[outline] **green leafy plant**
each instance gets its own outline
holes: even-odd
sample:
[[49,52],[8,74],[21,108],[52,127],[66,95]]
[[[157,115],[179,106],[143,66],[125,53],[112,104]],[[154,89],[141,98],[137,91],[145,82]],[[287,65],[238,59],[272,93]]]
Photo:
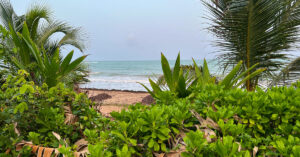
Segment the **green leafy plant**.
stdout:
[[[28,73],[24,71],[19,71],[17,76],[8,75],[5,82],[1,87],[0,92],[0,119],[1,117],[0,124],[1,129],[0,132],[0,152],[5,152],[9,150],[10,155],[15,156],[20,153],[15,150],[15,145],[23,141],[31,141],[36,145],[47,147],[58,148],[61,143],[53,133],[54,132],[59,135],[67,144],[71,145],[80,139],[84,137],[82,129],[100,129],[105,126],[106,120],[102,119],[101,115],[92,108],[93,104],[87,97],[85,94],[77,94],[70,89],[66,88],[63,84],[59,84],[56,86],[49,89],[45,83],[42,87],[36,85],[31,81],[27,81]],[[70,105],[72,107],[67,112],[65,108]],[[68,116],[72,115],[73,119]]]
[[234,138],[231,136],[224,136],[221,142],[220,138],[216,143],[215,145],[216,153],[221,157],[229,157],[236,156],[237,153],[238,155],[238,149],[239,145],[238,144],[234,142]]
[[[248,69],[244,71],[242,71],[242,66],[243,62],[241,61],[221,80],[220,80],[218,84],[222,86],[225,86],[225,89],[235,88],[245,84],[245,82],[265,71],[267,69],[257,69],[256,71],[252,72],[251,72],[258,64],[253,65],[253,66]],[[203,85],[205,85],[211,83],[216,83],[216,78],[211,76],[206,60],[204,58],[203,68],[202,72],[200,69],[194,60],[193,59],[195,70],[195,74],[196,72],[198,84]]]
[[186,144],[186,152],[181,153],[181,156],[186,157],[193,157],[200,156],[198,157],[205,156],[212,156],[214,155],[209,153],[210,150],[209,145],[205,138],[204,137],[204,133],[198,130],[194,132],[193,131],[189,132],[184,139],[184,141]]
[[113,154],[105,149],[103,144],[97,143],[99,144],[93,145],[89,145],[88,148],[90,155],[88,156],[93,157],[111,157],[112,155]]
[[180,66],[180,54],[178,54],[173,71],[171,68],[168,61],[165,56],[161,53],[161,64],[164,78],[168,87],[168,91],[165,91],[160,88],[158,84],[157,84],[151,79],[149,79],[149,81],[153,90],[153,92],[147,87],[145,85],[141,84],[154,98],[165,101],[170,99],[172,96],[170,95],[174,95],[176,97],[182,98],[187,97],[190,93],[191,84],[187,84],[188,80],[187,79],[183,74],[183,70]]
[[22,34],[15,32],[11,27],[11,32],[16,48],[20,51],[17,51],[19,57],[12,57],[12,62],[18,69],[22,69],[27,70],[30,74],[30,78],[36,83],[40,85],[43,83],[47,83],[48,86],[53,87],[60,82],[73,71],[75,71],[82,62],[87,56],[83,56],[78,58],[71,62],[73,56],[73,52],[74,51],[70,52],[62,61],[59,55],[59,49],[55,50],[52,55],[47,54],[44,49],[40,49],[32,40],[26,23],[23,24]]

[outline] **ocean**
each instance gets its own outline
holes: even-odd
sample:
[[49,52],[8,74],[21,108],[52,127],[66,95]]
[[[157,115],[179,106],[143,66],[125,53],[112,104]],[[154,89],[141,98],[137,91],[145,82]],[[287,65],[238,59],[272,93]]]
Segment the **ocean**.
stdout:
[[[147,91],[138,83],[141,83],[149,87],[151,87],[149,83],[148,78],[156,78],[162,75],[161,60],[156,60],[154,61],[99,61],[85,62],[89,65],[90,74],[89,78],[90,82],[85,84],[80,85],[81,88],[92,88],[114,90],[122,90],[143,91]],[[215,60],[209,60],[208,65],[211,73],[217,73],[218,69],[217,64]],[[194,63],[190,60],[182,60],[181,63],[183,65],[191,65]],[[169,61],[171,67],[175,65],[175,61]],[[197,61],[197,65],[202,65],[204,61]]]

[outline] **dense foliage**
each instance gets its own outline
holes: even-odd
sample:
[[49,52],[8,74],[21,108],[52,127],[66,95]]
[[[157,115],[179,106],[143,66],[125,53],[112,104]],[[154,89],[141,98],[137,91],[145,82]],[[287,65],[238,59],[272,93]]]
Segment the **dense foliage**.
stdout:
[[[71,89],[65,88],[64,84],[59,84],[56,86],[49,89],[47,85],[37,86],[31,81],[27,81],[29,74],[24,71],[19,71],[18,76],[8,76],[4,84],[2,84],[0,92],[0,129],[0,152],[4,152],[7,150],[11,150],[12,155],[16,156],[17,152],[14,151],[15,145],[23,140],[27,141],[31,141],[36,145],[41,145],[51,147],[58,148],[59,144],[71,144],[84,137],[83,133],[84,129],[93,128],[97,128],[99,122],[101,118],[100,114],[92,108],[93,104],[84,93],[77,94]],[[64,142],[58,140],[53,134],[53,132],[61,136]]]
[[[245,28],[234,31],[218,30],[221,35],[225,35],[228,43],[232,41],[233,45],[226,45],[235,54],[239,52],[249,54],[252,58],[238,57],[224,55],[225,59],[234,59],[227,64],[236,64],[223,79],[218,80],[210,74],[206,61],[200,68],[194,60],[194,65],[186,69],[180,65],[180,56],[178,56],[173,70],[164,55],[161,55],[162,59],[163,78],[166,84],[165,90],[158,83],[149,79],[153,91],[144,86],[156,100],[156,104],[147,106],[139,104],[132,105],[126,110],[111,113],[111,118],[105,118],[99,113],[91,100],[83,93],[76,93],[70,88],[84,78],[79,73],[85,69],[79,66],[86,56],[73,60],[73,52],[69,53],[65,58],[61,57],[59,47],[69,43],[80,49],[80,45],[76,46],[76,30],[66,28],[62,25],[48,26],[43,29],[39,25],[39,19],[48,19],[48,11],[44,8],[35,8],[24,16],[17,16],[8,2],[0,0],[0,18],[4,24],[1,28],[0,61],[0,87],[0,156],[63,156],[67,157],[80,156],[103,157],[116,156],[120,157],[141,156],[163,156],[174,155],[186,157],[211,156],[229,157],[238,156],[283,156],[300,157],[300,81],[289,87],[274,87],[264,90],[254,86],[257,82],[257,76],[266,70],[265,67],[274,68],[280,67],[277,59],[286,57],[276,51],[288,48],[294,41],[295,28],[298,24],[297,20],[290,25],[286,25],[283,15],[289,16],[288,11],[296,18],[299,13],[299,4],[294,1],[286,0],[288,8],[282,1],[255,1],[250,0],[230,1],[215,1],[216,9],[207,3],[213,13],[225,23],[214,21],[223,26],[237,25],[231,21],[243,19],[251,13],[263,12],[268,14],[254,20],[250,15],[250,22],[240,23],[242,27],[248,24]],[[64,31],[65,35],[57,44],[51,45],[48,39],[53,33]],[[247,44],[240,47],[236,39],[246,29],[252,28],[243,44]],[[264,26],[256,30],[254,24],[258,22]],[[267,43],[259,37],[259,32],[265,36]],[[278,45],[279,38],[284,40],[283,45]],[[244,87],[245,82],[248,90],[238,87]],[[270,19],[274,14],[279,17]],[[226,10],[229,15],[221,13]],[[265,60],[260,64],[256,62],[261,60]],[[285,37],[282,33],[288,33]]]
[[[2,129],[0,131],[0,148],[2,153],[6,151],[13,156],[20,154],[26,155],[30,153],[30,147],[25,147],[20,151],[16,151],[15,145],[23,140],[30,141],[34,144],[55,148],[62,147],[58,150],[63,154],[71,156],[76,150],[76,146],[71,146],[77,141],[83,138],[88,141],[88,151],[90,156],[149,156],[166,153],[173,154],[180,154],[184,156],[233,156],[270,155],[299,156],[300,140],[300,82],[290,87],[274,87],[266,91],[258,89],[254,92],[249,92],[240,88],[228,89],[224,86],[213,84],[208,84],[204,86],[197,86],[190,91],[194,94],[187,98],[178,98],[168,105],[161,103],[155,105],[147,106],[138,104],[130,106],[128,110],[124,110],[120,113],[116,112],[111,113],[113,120],[104,118],[92,108],[92,102],[83,94],[77,94],[60,84],[49,89],[46,84],[42,86],[37,86],[32,82],[25,80],[28,75],[25,71],[19,71],[19,75],[7,77],[0,90],[1,102],[0,124]],[[74,119],[69,118],[68,113],[74,115]],[[60,135],[61,140],[56,139],[55,134]],[[65,108],[70,107],[71,112]]]
[[[256,154],[260,156],[269,155],[299,156],[300,150],[300,95],[299,83],[292,87],[275,87],[266,91],[258,89],[254,92],[250,92],[240,89],[232,89],[228,90],[223,86],[211,84],[204,87],[198,87],[193,90],[195,94],[194,98],[184,99],[178,99],[171,105],[157,104],[153,106],[143,106],[138,104],[130,107],[128,111],[116,112],[111,114],[114,119],[111,123],[111,128],[102,132],[98,130],[89,130],[87,136],[90,143],[89,149],[102,145],[102,153],[118,154],[117,153],[132,155],[151,156],[153,152],[158,153],[182,153],[182,156],[248,156]],[[100,137],[96,140],[95,141],[95,137]]]

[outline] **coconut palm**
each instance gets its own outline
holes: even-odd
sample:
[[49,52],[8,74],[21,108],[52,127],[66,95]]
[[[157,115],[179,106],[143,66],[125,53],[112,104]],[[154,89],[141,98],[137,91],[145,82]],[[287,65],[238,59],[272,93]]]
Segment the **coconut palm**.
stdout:
[[[205,5],[209,10],[212,15],[208,17],[212,22],[212,27],[210,27],[210,31],[218,37],[217,45],[221,47],[224,53],[219,56],[222,63],[225,69],[237,64],[241,59],[243,62],[243,68],[248,69],[255,64],[260,63],[251,71],[253,71],[259,68],[266,68],[268,69],[259,76],[267,76],[282,68],[288,57],[287,51],[289,51],[298,40],[299,29],[298,28],[300,24],[300,0],[202,0]],[[248,90],[253,90],[258,83],[260,77],[256,77],[247,81],[246,86]]]

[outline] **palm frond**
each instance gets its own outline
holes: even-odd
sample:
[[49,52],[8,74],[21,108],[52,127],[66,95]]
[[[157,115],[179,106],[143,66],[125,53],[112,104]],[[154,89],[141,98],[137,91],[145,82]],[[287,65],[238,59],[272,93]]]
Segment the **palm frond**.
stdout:
[[38,45],[42,45],[48,42],[49,42],[51,36],[55,34],[56,33],[62,33],[65,35],[64,36],[57,44],[58,47],[66,45],[72,45],[79,49],[79,50],[83,51],[84,47],[84,45],[83,41],[80,37],[82,36],[81,31],[79,28],[74,28],[70,26],[64,22],[58,21],[53,21],[48,24],[44,24],[40,29],[38,33],[37,41]]
[[74,29],[69,32],[70,33],[65,34],[63,38],[59,41],[58,45],[59,47],[67,45],[71,45],[78,49],[82,52],[83,52],[85,48],[84,39],[83,41],[83,36],[84,36],[81,29],[77,28]]
[[5,0],[1,0],[0,3],[0,20],[1,22],[7,30],[9,30],[11,25],[13,29],[19,32],[22,30],[22,26],[24,21],[25,21],[25,16],[18,16],[15,12],[10,2],[11,1]]
[[16,16],[16,14],[11,4],[8,0],[1,0],[0,3],[0,17],[1,23],[7,28],[5,29],[9,29],[9,24],[13,24],[13,16]]
[[294,82],[300,79],[300,57],[298,57],[286,65],[278,74],[274,76],[272,81],[269,85],[269,87],[276,86],[286,85],[290,85]]
[[[223,67],[227,68],[236,65],[241,59],[243,62],[243,68],[245,70],[258,63],[259,63],[252,71],[262,68],[268,68],[263,74],[272,72],[282,68],[283,63],[288,57],[287,51],[291,50],[294,44],[298,41],[300,18],[300,11],[299,2],[294,0],[288,0],[284,1],[280,0],[211,0],[202,0],[206,7],[207,7],[211,14],[208,18],[212,21],[212,25],[209,30],[220,39],[216,43],[224,52],[219,57],[223,62]],[[255,86],[256,77],[247,82],[248,86]]]
[[40,21],[42,19],[47,20],[45,21],[50,22],[51,12],[49,8],[44,5],[32,5],[34,6],[30,7],[25,15],[26,19],[26,22],[30,31],[32,39],[36,39],[38,27],[39,27]]

